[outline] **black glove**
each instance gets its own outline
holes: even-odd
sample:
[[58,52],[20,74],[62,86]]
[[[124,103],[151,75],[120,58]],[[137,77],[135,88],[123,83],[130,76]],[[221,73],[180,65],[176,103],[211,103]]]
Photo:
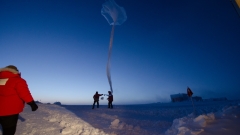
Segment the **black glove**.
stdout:
[[27,104],[31,106],[32,111],[36,111],[38,108],[37,104],[33,101],[32,101],[28,103]]

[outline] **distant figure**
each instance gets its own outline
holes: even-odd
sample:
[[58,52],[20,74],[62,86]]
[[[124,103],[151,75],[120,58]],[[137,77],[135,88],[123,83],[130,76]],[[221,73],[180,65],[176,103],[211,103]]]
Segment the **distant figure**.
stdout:
[[19,117],[19,113],[22,112],[25,104],[25,102],[29,105],[31,106],[32,111],[37,111],[38,107],[34,101],[32,96],[28,88],[28,86],[26,82],[22,77],[21,79],[21,75],[16,66],[10,65],[3,68],[0,68],[0,124],[2,128],[3,135],[14,135],[16,131],[18,118]]
[[98,94],[98,93],[97,91],[93,97],[94,101],[92,108],[93,110],[95,106],[95,103],[97,103],[97,108],[99,108],[99,97],[103,95],[104,94]]
[[108,91],[109,94],[107,100],[108,98],[109,103],[108,101],[108,108],[111,108],[112,110],[113,106],[112,104],[113,100],[113,96],[111,92],[112,91]]

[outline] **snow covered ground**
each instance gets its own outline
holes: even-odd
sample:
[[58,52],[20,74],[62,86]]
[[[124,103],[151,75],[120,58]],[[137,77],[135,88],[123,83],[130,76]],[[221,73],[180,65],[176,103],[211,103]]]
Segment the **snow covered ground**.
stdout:
[[[193,108],[191,102],[171,103],[163,103],[140,105],[118,105],[114,106],[114,109],[109,109],[104,105],[100,105],[100,108],[91,109],[91,105],[62,105],[62,106],[46,104],[38,104],[39,108],[36,112],[32,112],[27,104],[24,110],[20,115],[16,135],[216,135],[240,135],[240,101],[206,101],[204,102],[195,102],[196,111],[193,114]],[[2,135],[1,130],[0,135]]]

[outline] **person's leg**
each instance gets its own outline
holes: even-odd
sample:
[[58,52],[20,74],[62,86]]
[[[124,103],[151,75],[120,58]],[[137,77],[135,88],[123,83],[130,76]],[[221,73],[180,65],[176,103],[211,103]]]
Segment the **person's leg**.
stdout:
[[111,104],[111,108],[113,108],[112,102],[111,100],[110,106]]
[[17,126],[18,116],[20,114],[14,114],[16,115],[2,116],[1,118],[1,122],[3,133],[3,135],[14,135],[16,131]]
[[96,102],[95,100],[92,106],[92,108],[93,110]]
[[3,128],[3,135],[14,135],[15,134],[17,125],[14,126],[6,128]]
[[97,101],[97,108],[99,108],[99,101]]
[[1,121],[3,120],[1,120],[2,116],[0,116],[0,129],[2,133],[2,125],[1,127],[2,123]]
[[110,108],[110,100],[108,103],[108,108]]

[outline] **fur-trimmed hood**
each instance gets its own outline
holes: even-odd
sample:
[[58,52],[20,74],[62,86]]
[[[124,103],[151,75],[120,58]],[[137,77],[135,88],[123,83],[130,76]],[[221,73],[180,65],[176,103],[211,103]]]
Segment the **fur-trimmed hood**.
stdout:
[[11,68],[4,67],[6,68],[0,68],[0,72],[4,71],[8,71],[13,73],[14,74],[19,74],[19,72]]
[[11,78],[20,77],[21,79],[21,74],[17,71],[13,69],[5,67],[6,68],[0,68],[0,79]]

